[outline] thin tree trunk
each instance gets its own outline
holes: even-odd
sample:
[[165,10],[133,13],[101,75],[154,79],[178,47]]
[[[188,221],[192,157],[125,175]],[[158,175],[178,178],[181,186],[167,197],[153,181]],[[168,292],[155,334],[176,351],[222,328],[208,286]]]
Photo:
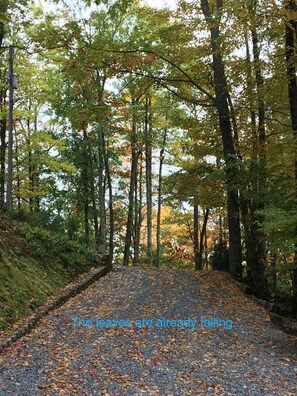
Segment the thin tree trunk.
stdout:
[[111,265],[113,261],[114,249],[114,221],[113,200],[112,181],[111,177],[108,157],[107,152],[107,148],[106,146],[104,133],[102,130],[103,138],[103,151],[105,168],[105,172],[107,180],[107,184],[109,200],[108,207],[109,205],[109,264]]
[[132,235],[133,245],[133,265],[137,265],[138,262],[139,264],[139,241],[137,237],[138,223],[138,217],[139,213],[138,204],[138,181],[136,178],[134,189],[134,218]]
[[[26,140],[28,153],[28,169],[29,189],[29,208],[30,212],[33,212],[34,208],[34,185],[33,164],[32,158],[31,137],[31,131],[30,120],[28,117],[27,122],[27,136]],[[29,106],[29,110],[31,110],[31,106]]]
[[135,147],[136,146],[132,147],[132,157],[131,170],[130,183],[129,198],[128,213],[126,229],[125,245],[124,254],[124,258],[123,265],[126,266],[129,264],[130,249],[131,245],[131,240],[133,228],[133,222],[134,200],[134,196],[135,188],[137,173],[137,151]]
[[5,206],[5,173],[6,153],[6,119],[2,119],[1,121],[0,119],[0,132],[1,136],[0,137],[1,141],[0,156],[1,169],[0,170],[0,210],[4,212]]
[[[40,199],[39,190],[38,192],[40,185],[40,171],[38,166],[34,160],[33,166],[33,170],[34,184],[35,190],[37,193],[34,198],[34,208],[36,212],[40,212]],[[36,107],[35,106],[34,115],[34,130],[35,136],[38,132],[38,111]],[[37,155],[39,151],[35,149],[35,154]]]
[[[134,251],[133,263],[135,265],[139,264],[140,254],[140,237],[142,222],[142,179],[143,175],[142,162],[142,154],[143,153],[139,154],[140,158],[139,165],[139,173],[138,180],[139,178],[139,182],[138,184],[136,179],[135,190],[135,222],[134,220],[135,225],[134,228],[135,228]],[[138,199],[139,196],[139,201]]]
[[206,228],[204,237],[205,241],[205,268],[208,269],[208,251],[207,236],[207,230]]
[[134,200],[134,196],[135,186],[137,175],[137,170],[138,156],[136,144],[137,144],[136,121],[136,111],[135,107],[136,101],[132,98],[132,120],[131,143],[131,156],[132,154],[131,163],[131,170],[130,183],[129,196],[128,213],[126,229],[125,245],[124,250],[124,256],[123,265],[128,267],[129,261],[132,233],[133,229],[133,222]]
[[105,167],[103,150],[104,144],[103,126],[99,124],[98,131],[98,181],[99,203],[99,211],[100,225],[99,230],[98,251],[100,255],[106,255],[106,215],[105,202],[104,169]]
[[[0,211],[4,211],[5,207],[5,175],[6,153],[6,127],[7,121],[6,116],[0,120],[0,141],[1,145],[0,150]],[[1,108],[0,109],[2,114],[6,106],[5,100],[7,91],[6,88],[1,88],[0,93],[0,104]],[[2,46],[5,33],[5,28],[4,23],[0,20],[0,50]],[[3,1],[0,5],[0,13],[4,15],[8,12],[7,11],[8,3]]]
[[159,161],[159,165],[158,184],[158,188],[157,195],[158,193],[157,220],[156,242],[157,243],[156,260],[156,267],[160,267],[161,255],[161,222],[162,200],[162,189],[163,177],[162,173],[164,160],[164,151],[165,151],[164,147],[160,150]]
[[21,201],[20,182],[20,172],[19,161],[18,142],[18,136],[16,132],[15,134],[15,151],[16,167],[16,171],[17,189],[17,195],[16,193],[17,201],[18,210],[20,213],[21,209]]
[[95,160],[94,156],[90,156],[90,161],[89,165],[90,173],[90,188],[92,207],[92,211],[94,223],[95,244],[97,253],[99,250],[99,226],[97,210],[96,199],[95,189],[94,182],[95,184],[94,177],[93,162],[96,163]]
[[159,162],[158,185],[158,190],[157,195],[158,193],[157,220],[157,224],[156,241],[157,245],[156,260],[156,267],[160,267],[161,255],[161,223],[162,201],[162,195],[163,177],[163,173],[162,175],[164,161],[165,157],[164,158],[165,149],[167,138],[168,129],[167,125],[168,121],[168,109],[166,110],[165,119],[166,125],[164,130],[163,137],[162,145],[159,156]]
[[83,188],[84,196],[83,194],[84,208],[84,224],[85,242],[88,246],[89,244],[89,233],[90,235],[89,226],[89,191],[88,158],[88,152],[87,147],[88,149],[87,134],[85,129],[83,132],[83,157],[84,155],[83,164],[82,174],[83,184]]
[[219,214],[219,241],[220,245],[222,244],[223,240],[223,225],[222,216],[223,215]]
[[200,270],[199,251],[199,207],[198,205],[194,205],[194,233],[193,231],[194,237],[194,254],[195,270]]
[[274,297],[274,301],[277,302],[277,253],[273,253],[271,261],[271,267],[270,265],[272,281],[271,282],[272,296]]
[[204,240],[206,232],[207,223],[209,214],[209,209],[207,208],[204,214],[204,218],[202,228],[200,234],[200,241],[199,254],[198,269],[201,270],[203,269],[203,261],[204,245],[205,241]]
[[246,56],[247,74],[247,90],[249,99],[249,103],[251,120],[251,125],[252,147],[252,152],[255,153],[257,152],[257,148],[258,140],[256,128],[256,115],[251,97],[253,92],[253,88],[252,79],[253,81],[252,73],[251,58],[249,44],[248,37],[248,33],[246,30],[245,35]]
[[[264,79],[262,73],[260,56],[260,52],[258,40],[258,34],[254,22],[252,25],[251,31],[253,47],[254,68],[255,72],[257,92],[258,120],[258,143],[259,156],[260,160],[266,160],[265,144],[266,140],[265,125],[265,105],[263,97],[264,97]],[[255,18],[256,10],[256,3],[255,0],[253,6],[250,7],[250,14],[251,12]]]
[[[140,242],[138,233],[139,223],[139,212],[138,191],[138,181],[137,178],[135,182],[134,201],[134,215],[133,236],[133,265],[137,265],[139,262],[139,254]],[[139,171],[138,173],[138,178],[139,176]]]
[[[0,120],[0,140],[1,144],[0,153],[0,211],[4,211],[5,207],[5,175],[6,153],[6,128],[7,120],[8,119],[4,118]],[[0,110],[4,110],[5,107],[6,89],[1,88],[0,93],[0,98],[1,108]],[[0,50],[2,46],[5,33],[5,28],[4,23],[0,20]],[[8,3],[3,1],[0,5],[0,13],[5,15],[7,11],[7,7]]]
[[230,93],[228,91],[227,93],[227,99],[228,105],[230,109],[230,114],[233,131],[234,141],[234,147],[235,151],[239,158],[241,158],[240,150],[239,145],[239,140],[238,129],[236,119],[235,111],[231,97]]
[[147,255],[148,265],[151,266],[153,265],[152,244],[152,128],[151,105],[151,99],[148,97],[146,97],[145,108],[145,119],[144,134],[145,152],[146,174],[146,192],[147,214]]

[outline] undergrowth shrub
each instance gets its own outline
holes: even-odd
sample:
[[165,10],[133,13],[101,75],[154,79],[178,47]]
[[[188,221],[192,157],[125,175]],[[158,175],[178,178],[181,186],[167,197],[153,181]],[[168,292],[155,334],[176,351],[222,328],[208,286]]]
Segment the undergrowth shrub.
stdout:
[[61,261],[64,266],[75,271],[81,272],[81,268],[89,264],[96,261],[96,252],[84,244],[69,239],[66,235],[59,233],[54,233],[44,229],[32,226],[26,223],[18,223],[18,230],[25,239],[33,255],[38,258],[54,258]]
[[211,267],[215,270],[228,271],[229,269],[229,249],[228,249],[226,241],[221,240],[223,241],[217,241],[214,245],[214,247],[209,259]]

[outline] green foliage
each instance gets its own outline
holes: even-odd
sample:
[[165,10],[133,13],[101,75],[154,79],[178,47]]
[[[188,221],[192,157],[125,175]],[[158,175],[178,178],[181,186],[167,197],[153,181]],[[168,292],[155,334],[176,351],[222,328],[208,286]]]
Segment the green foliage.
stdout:
[[229,270],[229,252],[228,250],[226,241],[222,240],[223,241],[217,241],[214,245],[213,251],[210,255],[209,261],[212,268],[212,269],[216,270],[227,271]]
[[52,232],[41,228],[33,227],[26,223],[18,224],[18,229],[22,235],[23,235],[31,250],[33,255],[37,258],[44,259],[45,266],[47,261],[46,259],[51,256],[55,256],[62,263],[64,267],[75,273],[85,266],[90,262],[95,262],[96,258],[96,254],[95,251],[87,247],[87,246],[76,241],[71,240],[64,234]]
[[61,216],[53,214],[51,210],[47,209],[48,210],[43,210],[36,212],[28,212],[24,210],[16,211],[11,214],[11,217],[16,220],[26,223],[32,226],[32,227],[36,227],[48,230],[54,232],[60,232],[64,230],[64,220]]
[[72,281],[80,274],[86,271],[92,266],[96,265],[95,252],[87,247],[69,239],[66,235],[54,233],[39,227],[34,227],[26,223],[16,222],[10,218],[0,217],[0,264],[0,329],[4,329],[8,324],[18,320],[21,316],[31,314],[33,310],[45,301],[47,297]]

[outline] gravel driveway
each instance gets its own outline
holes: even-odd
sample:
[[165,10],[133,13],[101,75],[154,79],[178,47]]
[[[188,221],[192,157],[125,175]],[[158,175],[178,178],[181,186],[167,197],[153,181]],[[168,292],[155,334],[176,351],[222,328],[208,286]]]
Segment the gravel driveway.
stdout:
[[0,358],[0,396],[111,395],[140,395],[144,396],[155,395],[173,396],[188,395],[216,395],[255,396],[266,395],[293,396],[297,395],[296,337],[287,335],[273,326],[266,311],[252,302],[219,272],[197,272],[185,270],[164,270],[137,268],[116,268],[103,278],[40,321],[37,328],[5,350]]

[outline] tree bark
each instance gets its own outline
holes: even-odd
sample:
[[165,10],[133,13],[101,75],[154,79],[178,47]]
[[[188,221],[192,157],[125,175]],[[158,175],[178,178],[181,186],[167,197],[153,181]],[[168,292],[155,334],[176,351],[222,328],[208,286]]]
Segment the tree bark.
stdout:
[[[168,129],[167,125],[168,121],[168,109],[167,107],[165,117],[165,121],[166,125],[163,134],[163,138],[162,145],[159,156],[159,162],[158,185],[158,193],[157,222],[156,241],[157,245],[156,260],[156,267],[160,267],[161,255],[161,223],[162,201],[162,195],[163,177],[162,170],[163,172],[164,156],[166,143],[167,139]],[[169,99],[168,101],[168,106],[169,104]]]
[[142,221],[142,179],[143,175],[142,164],[142,152],[138,155],[140,156],[139,167],[139,173],[138,177],[139,181],[138,183],[136,178],[135,189],[135,212],[134,217],[135,215],[134,226],[134,249],[133,264],[135,265],[139,264],[140,256],[140,237]]
[[199,256],[200,258],[199,251],[199,206],[195,204],[194,207],[194,228],[193,232],[194,236],[194,254],[195,270],[200,270],[200,263]]
[[247,75],[247,94],[250,110],[251,124],[250,122],[251,127],[252,147],[252,152],[255,153],[257,152],[257,140],[258,142],[256,127],[256,114],[254,108],[252,99],[251,99],[253,91],[253,88],[252,79],[253,81],[252,72],[251,57],[248,36],[248,31],[246,31],[245,34],[246,57]]
[[87,134],[85,129],[83,132],[83,157],[84,155],[83,162],[82,176],[83,182],[83,188],[84,196],[83,194],[84,216],[84,224],[85,242],[88,246],[89,244],[89,191],[89,184],[88,163],[88,152],[87,148],[88,148]]
[[17,134],[15,134],[15,151],[16,169],[16,174],[17,190],[16,194],[18,211],[20,212],[21,210],[21,196],[20,185],[21,187],[20,178],[20,168],[19,157],[18,138]]
[[163,177],[162,173],[164,160],[164,147],[160,150],[159,159],[159,164],[158,185],[158,193],[157,222],[156,241],[157,245],[156,258],[156,267],[160,267],[161,255],[161,224],[162,202],[162,191]]
[[219,214],[219,243],[222,244],[223,238],[223,223],[222,216],[223,215]]
[[[29,190],[29,208],[30,212],[33,212],[34,208],[34,182],[33,167],[32,158],[31,137],[31,131],[30,120],[28,117],[27,122],[27,132],[26,141],[28,153],[28,170]],[[31,105],[29,105],[29,110],[31,110]]]
[[[249,0],[247,3],[247,8],[250,19],[250,24],[249,24],[252,41],[253,65],[255,76],[258,116],[258,127],[256,130],[256,113],[252,110],[254,106],[251,99],[250,100],[252,127],[252,132],[256,139],[256,144],[255,151],[260,159],[266,160],[265,143],[266,143],[265,120],[265,113],[264,90],[264,81],[261,64],[259,43],[256,18],[257,16],[257,10],[258,0]],[[247,83],[250,93],[252,92],[252,71],[248,38],[248,32],[245,33],[246,56],[248,71],[248,79]]]
[[99,212],[100,224],[99,231],[98,252],[102,255],[106,255],[106,215],[105,202],[104,169],[105,168],[104,157],[103,150],[104,152],[104,141],[103,126],[99,124],[98,133],[98,181],[99,203]]
[[96,252],[100,251],[99,250],[99,226],[97,208],[96,201],[95,186],[94,173],[93,166],[93,162],[96,163],[96,157],[94,156],[90,156],[90,161],[89,165],[90,173],[90,190],[92,206],[92,212],[94,223],[95,244],[96,248]]
[[[7,146],[6,141],[6,131],[7,121],[6,116],[4,116],[7,103],[6,105],[7,88],[3,87],[0,90],[0,110],[2,114],[0,121],[0,145],[1,143],[0,152],[0,211],[5,211],[5,175],[6,169],[5,171],[6,159],[6,150]],[[6,70],[1,76],[2,82],[5,78]],[[0,31],[1,29],[1,22],[0,24]],[[1,30],[0,32],[0,39],[1,37]],[[0,47],[1,49],[1,44]]]
[[[40,212],[40,196],[39,192],[40,182],[40,170],[39,165],[35,159],[33,162],[33,167],[34,187],[36,192],[34,199],[34,209],[36,212]],[[38,132],[38,111],[37,106],[35,106],[34,113],[34,134],[36,135]],[[40,153],[38,149],[34,151],[34,155],[36,156]]]
[[201,0],[201,7],[206,20],[209,24],[209,28],[211,37],[215,94],[215,104],[219,120],[219,124],[223,145],[223,150],[226,167],[227,189],[228,229],[229,227],[229,267],[230,273],[240,280],[242,277],[242,261],[241,238],[239,211],[239,203],[237,191],[235,187],[236,183],[237,170],[236,161],[236,155],[232,131],[232,127],[230,117],[230,111],[228,105],[228,89],[224,66],[219,44],[220,36],[219,25],[219,21],[221,10],[217,6],[217,16],[215,19],[211,14],[208,0]]
[[109,200],[108,204],[109,210],[109,262],[111,265],[113,261],[114,249],[114,220],[113,201],[113,197],[112,182],[109,163],[105,138],[104,133],[104,131],[102,131],[103,135],[103,151],[105,168],[105,172],[107,180],[107,185]]
[[136,145],[137,145],[136,119],[136,112],[135,107],[136,103],[135,99],[132,99],[132,120],[131,143],[131,166],[130,185],[129,194],[128,215],[127,220],[125,241],[124,254],[123,265],[128,267],[130,253],[132,232],[133,230],[133,221],[134,201],[135,183],[136,185],[137,174],[138,154]]
[[[288,84],[288,90],[289,102],[293,136],[294,138],[294,157],[295,193],[295,206],[297,203],[297,85],[296,78],[295,55],[295,42],[296,38],[294,32],[296,29],[296,20],[289,20],[286,25],[285,30],[286,61],[287,76]],[[292,304],[293,315],[297,318],[297,245],[297,241],[295,244],[295,253],[294,266],[292,276],[292,285],[293,289]],[[296,12],[296,4],[291,0],[284,3],[289,13]],[[295,236],[297,233],[297,228],[295,231]]]
[[147,257],[148,265],[151,266],[153,265],[152,242],[152,128],[151,105],[151,99],[146,95],[145,110],[145,117],[144,134],[145,152],[146,174],[146,193],[147,215]]
[[[249,45],[248,40],[248,33],[245,34],[247,71],[248,71],[247,80],[249,103],[251,110],[252,157],[250,172],[256,172],[257,177],[254,178],[255,181],[248,186],[253,194],[251,199],[241,199],[242,218],[245,232],[246,255],[248,280],[253,287],[257,295],[262,298],[269,298],[268,286],[266,276],[266,236],[258,225],[263,223],[263,216],[258,213],[259,210],[263,210],[265,206],[264,197],[262,191],[266,183],[266,143],[265,120],[264,85],[264,81],[261,64],[260,51],[256,26],[256,11],[257,1],[253,1],[247,3],[250,19],[250,29],[252,40],[253,63],[251,62]],[[256,102],[258,119],[258,126],[256,122],[256,112],[252,109],[255,107],[251,98],[252,90],[253,92],[252,68],[254,69],[255,79]]]
[[4,212],[5,206],[5,174],[6,154],[6,119],[2,119],[1,121],[0,119],[0,137],[1,141],[0,156],[0,168],[1,166],[0,173],[0,210]]
[[278,297],[277,292],[277,253],[273,253],[271,260],[270,271],[271,269],[271,279],[272,277],[271,284],[271,288],[272,292],[271,294],[275,302],[277,302]]
[[205,231],[204,240],[205,248],[204,252],[206,253],[204,253],[205,259],[205,268],[208,269],[208,251],[207,236],[207,228]]
[[204,218],[202,228],[200,234],[200,239],[199,256],[198,265],[198,269],[201,270],[203,269],[203,257],[205,242],[205,237],[207,224],[209,213],[209,209],[207,208],[204,214]]

